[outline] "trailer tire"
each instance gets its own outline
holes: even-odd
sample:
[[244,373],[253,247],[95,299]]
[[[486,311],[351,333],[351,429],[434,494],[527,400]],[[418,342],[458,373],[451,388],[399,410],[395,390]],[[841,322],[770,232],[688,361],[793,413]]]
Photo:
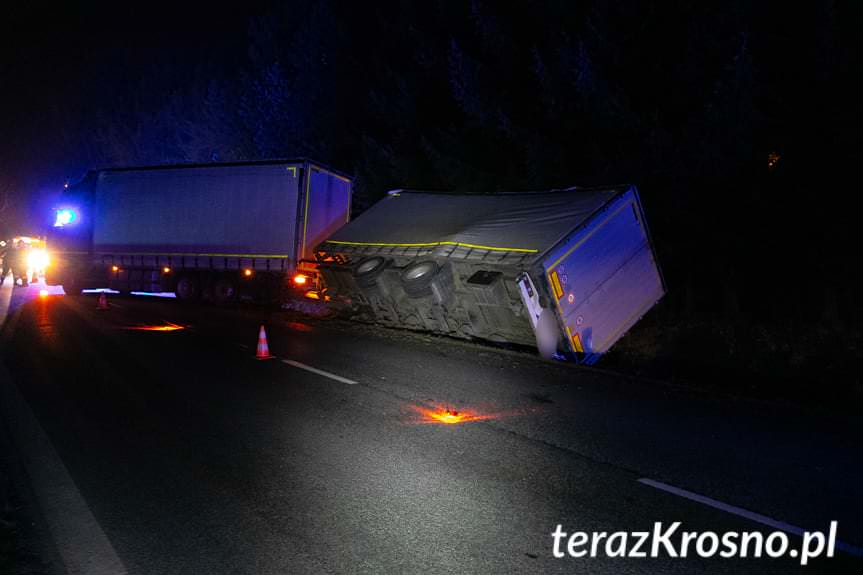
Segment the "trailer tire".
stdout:
[[402,286],[405,292],[409,297],[414,298],[424,297],[432,294],[432,289],[431,285],[434,279],[440,271],[440,266],[434,261],[428,260],[411,264],[404,268],[401,274],[401,280]]
[[228,278],[220,278],[212,285],[212,294],[213,302],[219,305],[224,305],[232,302],[236,298],[237,292],[236,283]]
[[353,271],[353,274],[358,285],[362,287],[372,287],[376,284],[377,279],[387,266],[387,260],[379,256],[364,259],[357,264]]
[[197,300],[200,294],[200,285],[198,279],[194,275],[186,274],[178,278],[175,288],[175,291],[177,298],[183,301],[193,301]]

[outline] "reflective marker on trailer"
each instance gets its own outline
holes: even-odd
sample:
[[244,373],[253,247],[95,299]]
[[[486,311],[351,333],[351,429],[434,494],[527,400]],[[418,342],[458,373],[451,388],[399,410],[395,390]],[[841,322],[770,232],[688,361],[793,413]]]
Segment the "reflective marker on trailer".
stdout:
[[253,272],[251,269],[245,269],[243,273],[244,273],[244,276],[248,277],[252,276]]
[[164,274],[168,274],[171,272],[171,268],[166,266],[165,268],[164,266],[162,270]]
[[293,278],[294,283],[298,285],[304,285],[306,284],[308,279],[306,275],[302,274],[296,274]]
[[117,272],[119,271],[119,267],[115,265],[114,264],[111,268],[112,273],[113,272]]

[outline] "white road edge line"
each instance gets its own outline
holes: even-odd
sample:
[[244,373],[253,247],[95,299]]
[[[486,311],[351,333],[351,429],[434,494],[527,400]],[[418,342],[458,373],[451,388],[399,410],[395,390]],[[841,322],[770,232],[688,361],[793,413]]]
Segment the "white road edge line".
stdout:
[[13,381],[9,377],[4,366],[0,364],[0,410],[8,425],[17,448],[26,455],[24,466],[56,547],[68,573],[85,573],[99,575],[125,575],[126,570],[113,547],[79,491],[75,483],[39,422]]
[[286,364],[323,376],[345,384],[352,385],[358,384],[358,382],[323,370],[318,369],[308,365],[292,360],[281,360]]
[[[647,478],[639,478],[637,482],[702,504],[716,509],[742,517],[754,522],[799,536],[803,536],[808,530],[738,507],[683,489]],[[863,556],[863,548],[859,547],[837,540],[836,548],[854,556]]]

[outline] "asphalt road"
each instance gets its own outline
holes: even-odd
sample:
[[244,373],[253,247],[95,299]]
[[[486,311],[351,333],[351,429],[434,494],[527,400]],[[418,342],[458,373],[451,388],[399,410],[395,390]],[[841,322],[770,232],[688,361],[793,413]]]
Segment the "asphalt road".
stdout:
[[[838,521],[838,538],[854,552],[863,546],[863,424],[848,417],[811,414],[787,407],[736,400],[537,359],[530,354],[253,307],[222,309],[147,298],[112,298],[109,311],[97,311],[95,296],[40,298],[17,289],[3,353],[5,364],[125,568],[131,573],[716,573],[863,572],[863,558],[839,551],[834,559],[816,558],[804,569],[797,559],[702,559],[697,557],[645,559],[553,557],[551,533],[559,523],[565,531],[643,531],[679,520],[686,531],[773,531],[754,517],[811,530],[826,530],[830,521]],[[429,419],[427,411],[441,408],[478,415],[480,420],[448,425]],[[266,324],[273,361],[254,360],[258,325]],[[136,329],[174,324],[185,329],[164,332]],[[792,547],[800,545],[801,537],[790,535]]]

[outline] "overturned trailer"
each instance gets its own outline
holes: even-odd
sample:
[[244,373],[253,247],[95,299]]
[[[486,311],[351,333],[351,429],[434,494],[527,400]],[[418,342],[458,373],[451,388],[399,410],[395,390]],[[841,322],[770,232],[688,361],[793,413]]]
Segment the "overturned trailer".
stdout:
[[346,304],[355,318],[388,326],[429,331],[459,337],[537,346],[544,357],[562,351],[590,364],[603,354],[665,294],[665,287],[654,253],[637,190],[633,185],[596,188],[573,188],[543,192],[498,194],[460,194],[394,191],[317,247],[316,255],[328,298]]

